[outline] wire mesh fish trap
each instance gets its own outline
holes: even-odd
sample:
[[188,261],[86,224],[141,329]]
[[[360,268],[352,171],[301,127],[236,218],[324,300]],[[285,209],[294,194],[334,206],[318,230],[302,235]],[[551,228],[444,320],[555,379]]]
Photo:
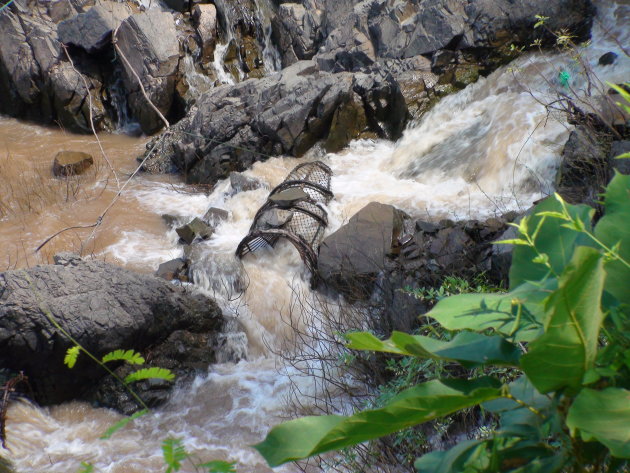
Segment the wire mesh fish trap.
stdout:
[[240,258],[263,247],[274,247],[281,237],[289,240],[297,249],[302,259],[313,275],[317,265],[317,251],[328,222],[327,212],[322,207],[334,197],[330,189],[332,170],[320,161],[301,164],[294,168],[284,181],[272,190],[266,202],[257,212],[248,234],[238,245],[236,255]]

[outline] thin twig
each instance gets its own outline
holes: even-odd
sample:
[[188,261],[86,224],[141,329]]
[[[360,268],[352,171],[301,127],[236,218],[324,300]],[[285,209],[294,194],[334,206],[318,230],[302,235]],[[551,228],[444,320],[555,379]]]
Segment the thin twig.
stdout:
[[153,110],[157,113],[160,118],[164,123],[166,128],[170,128],[170,125],[168,121],[160,111],[153,103],[148,96],[144,87],[141,79],[120,49],[117,42],[117,35],[119,27],[112,33],[112,43],[116,51],[128,68],[132,73],[138,82],[142,92],[147,101]]
[[62,43],[61,45],[64,50],[66,57],[67,57],[72,68],[81,78],[83,82],[85,87],[88,100],[89,110],[89,121],[92,132],[97,142],[101,152],[103,156],[114,176],[117,184],[117,188],[120,189],[120,183],[116,172],[107,155],[104,150],[101,142],[99,138],[95,129],[93,121],[92,104],[92,99],[89,87],[87,81],[84,76],[77,70],[67,49],[66,45]]

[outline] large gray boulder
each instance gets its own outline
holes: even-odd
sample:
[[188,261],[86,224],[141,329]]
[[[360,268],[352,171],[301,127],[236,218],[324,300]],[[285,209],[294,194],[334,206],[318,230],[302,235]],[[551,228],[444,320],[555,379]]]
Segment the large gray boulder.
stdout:
[[352,295],[356,291],[360,296],[370,292],[378,274],[385,270],[389,258],[397,253],[399,248],[399,238],[403,233],[405,213],[392,206],[375,202],[371,202],[350,218],[347,224],[325,239],[320,245],[317,270],[319,277],[328,284]]
[[58,32],[59,40],[64,44],[77,46],[85,49],[88,53],[93,53],[102,48],[111,41],[111,33],[132,13],[131,8],[124,3],[108,2],[101,2],[90,9],[85,13],[81,13],[67,20],[62,21],[58,25]]
[[279,73],[257,80],[249,80],[236,85],[216,88],[203,95],[188,115],[165,135],[148,144],[147,149],[154,152],[145,166],[146,170],[165,171],[173,164],[192,183],[213,183],[235,171],[241,171],[270,155],[284,154],[300,156],[321,140],[327,149],[336,151],[347,145],[350,140],[362,136],[377,136],[396,140],[401,135],[407,116],[407,110],[398,85],[389,74],[379,69],[366,73],[347,73],[333,74],[321,71],[313,61],[301,61]]
[[148,134],[156,132],[164,125],[159,116],[149,105],[141,90],[136,74],[140,77],[145,90],[149,98],[161,113],[166,116],[169,112],[173,103],[179,59],[179,46],[174,18],[171,13],[153,10],[129,16],[121,25],[116,36],[117,43],[127,60],[123,62],[125,88],[128,93],[128,102],[133,115],[139,122],[143,131]]
[[[0,367],[25,373],[35,391],[36,400],[46,405],[78,398],[92,399],[106,373],[84,354],[80,355],[75,367],[71,370],[64,365],[64,354],[73,344],[62,331],[66,332],[97,357],[116,349],[133,349],[142,352],[149,347],[155,351],[176,331],[202,335],[207,341],[209,336],[216,336],[225,326],[226,320],[214,301],[197,293],[188,291],[153,276],[137,274],[100,261],[85,261],[73,255],[56,256],[57,264],[0,273]],[[216,358],[212,345],[206,342],[206,362]],[[186,346],[181,346],[180,358],[185,358]],[[172,365],[168,368],[177,369],[179,365]]]

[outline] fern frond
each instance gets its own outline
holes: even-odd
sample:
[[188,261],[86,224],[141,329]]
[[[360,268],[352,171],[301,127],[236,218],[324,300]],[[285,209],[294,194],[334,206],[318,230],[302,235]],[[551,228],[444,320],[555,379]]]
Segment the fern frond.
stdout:
[[185,460],[188,455],[182,443],[181,439],[167,438],[162,443],[162,449],[164,461],[167,466],[166,473],[171,473],[174,471],[179,471],[181,467],[181,462]]
[[128,384],[132,382],[138,381],[146,379],[162,379],[168,381],[174,381],[175,376],[169,369],[154,367],[149,368],[144,368],[131,373],[125,377],[124,381]]
[[74,367],[76,363],[78,356],[80,352],[80,346],[76,345],[69,348],[68,349],[64,358],[64,364],[68,366],[70,369]]
[[124,427],[129,423],[138,418],[148,413],[149,411],[147,408],[137,412],[128,417],[126,417],[113,424],[99,439],[108,439],[116,432]]
[[131,349],[129,350],[118,349],[103,356],[102,361],[104,363],[115,361],[124,361],[130,364],[141,365],[145,363],[145,359],[138,353]]

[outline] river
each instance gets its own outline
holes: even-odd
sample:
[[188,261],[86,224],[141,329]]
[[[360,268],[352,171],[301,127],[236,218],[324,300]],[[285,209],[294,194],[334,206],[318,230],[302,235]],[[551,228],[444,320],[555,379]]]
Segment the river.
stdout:
[[[119,192],[116,179],[93,136],[78,136],[0,116],[0,266],[1,270],[49,262],[56,251],[74,251],[142,272],[152,272],[163,262],[183,254],[174,231],[167,228],[160,215],[202,216],[210,205],[228,210],[230,217],[203,246],[203,261],[194,267],[198,289],[216,297],[225,312],[238,316],[248,334],[248,358],[242,362],[213,365],[190,385],[179,387],[169,403],[129,425],[108,441],[98,438],[121,415],[76,402],[45,409],[25,403],[14,403],[7,414],[7,453],[19,472],[76,472],[82,461],[93,463],[98,473],[140,473],[164,471],[160,442],[167,437],[182,438],[187,449],[205,461],[223,459],[237,462],[238,472],[270,472],[261,457],[248,446],[263,439],[269,428],[285,418],[291,389],[290,375],[274,353],[291,334],[284,322],[296,293],[309,293],[308,273],[291,245],[246,257],[241,265],[233,256],[236,246],[248,230],[256,210],[264,203],[269,192],[297,163],[317,157],[333,169],[332,189],[336,196],[329,205],[329,234],[370,201],[393,204],[414,216],[435,219],[481,218],[529,208],[532,202],[551,192],[560,154],[571,128],[561,114],[549,114],[543,105],[561,86],[556,80],[559,70],[575,71],[571,88],[579,91],[584,85],[568,53],[529,54],[461,91],[443,99],[419,123],[411,125],[398,142],[357,141],[338,154],[313,153],[300,160],[280,156],[258,164],[244,174],[262,181],[264,188],[233,194],[228,180],[219,182],[209,194],[183,184],[176,176],[138,175],[132,179],[97,228],[69,229],[35,252],[48,237],[68,227],[93,225]],[[630,63],[621,54],[614,66],[597,66],[599,55],[619,48],[611,36],[623,44],[630,44],[624,20],[630,17],[628,3],[601,3],[592,44],[581,52],[600,79],[618,82],[630,79]],[[134,138],[119,133],[99,136],[108,159],[121,186],[134,171],[147,138]],[[66,149],[90,152],[97,163],[87,175],[70,181],[52,179],[49,168],[56,152]],[[317,385],[307,378],[297,378],[302,391],[316,394]],[[248,281],[247,290],[239,296],[233,292],[235,278]],[[275,471],[296,472],[296,466],[288,465]]]

